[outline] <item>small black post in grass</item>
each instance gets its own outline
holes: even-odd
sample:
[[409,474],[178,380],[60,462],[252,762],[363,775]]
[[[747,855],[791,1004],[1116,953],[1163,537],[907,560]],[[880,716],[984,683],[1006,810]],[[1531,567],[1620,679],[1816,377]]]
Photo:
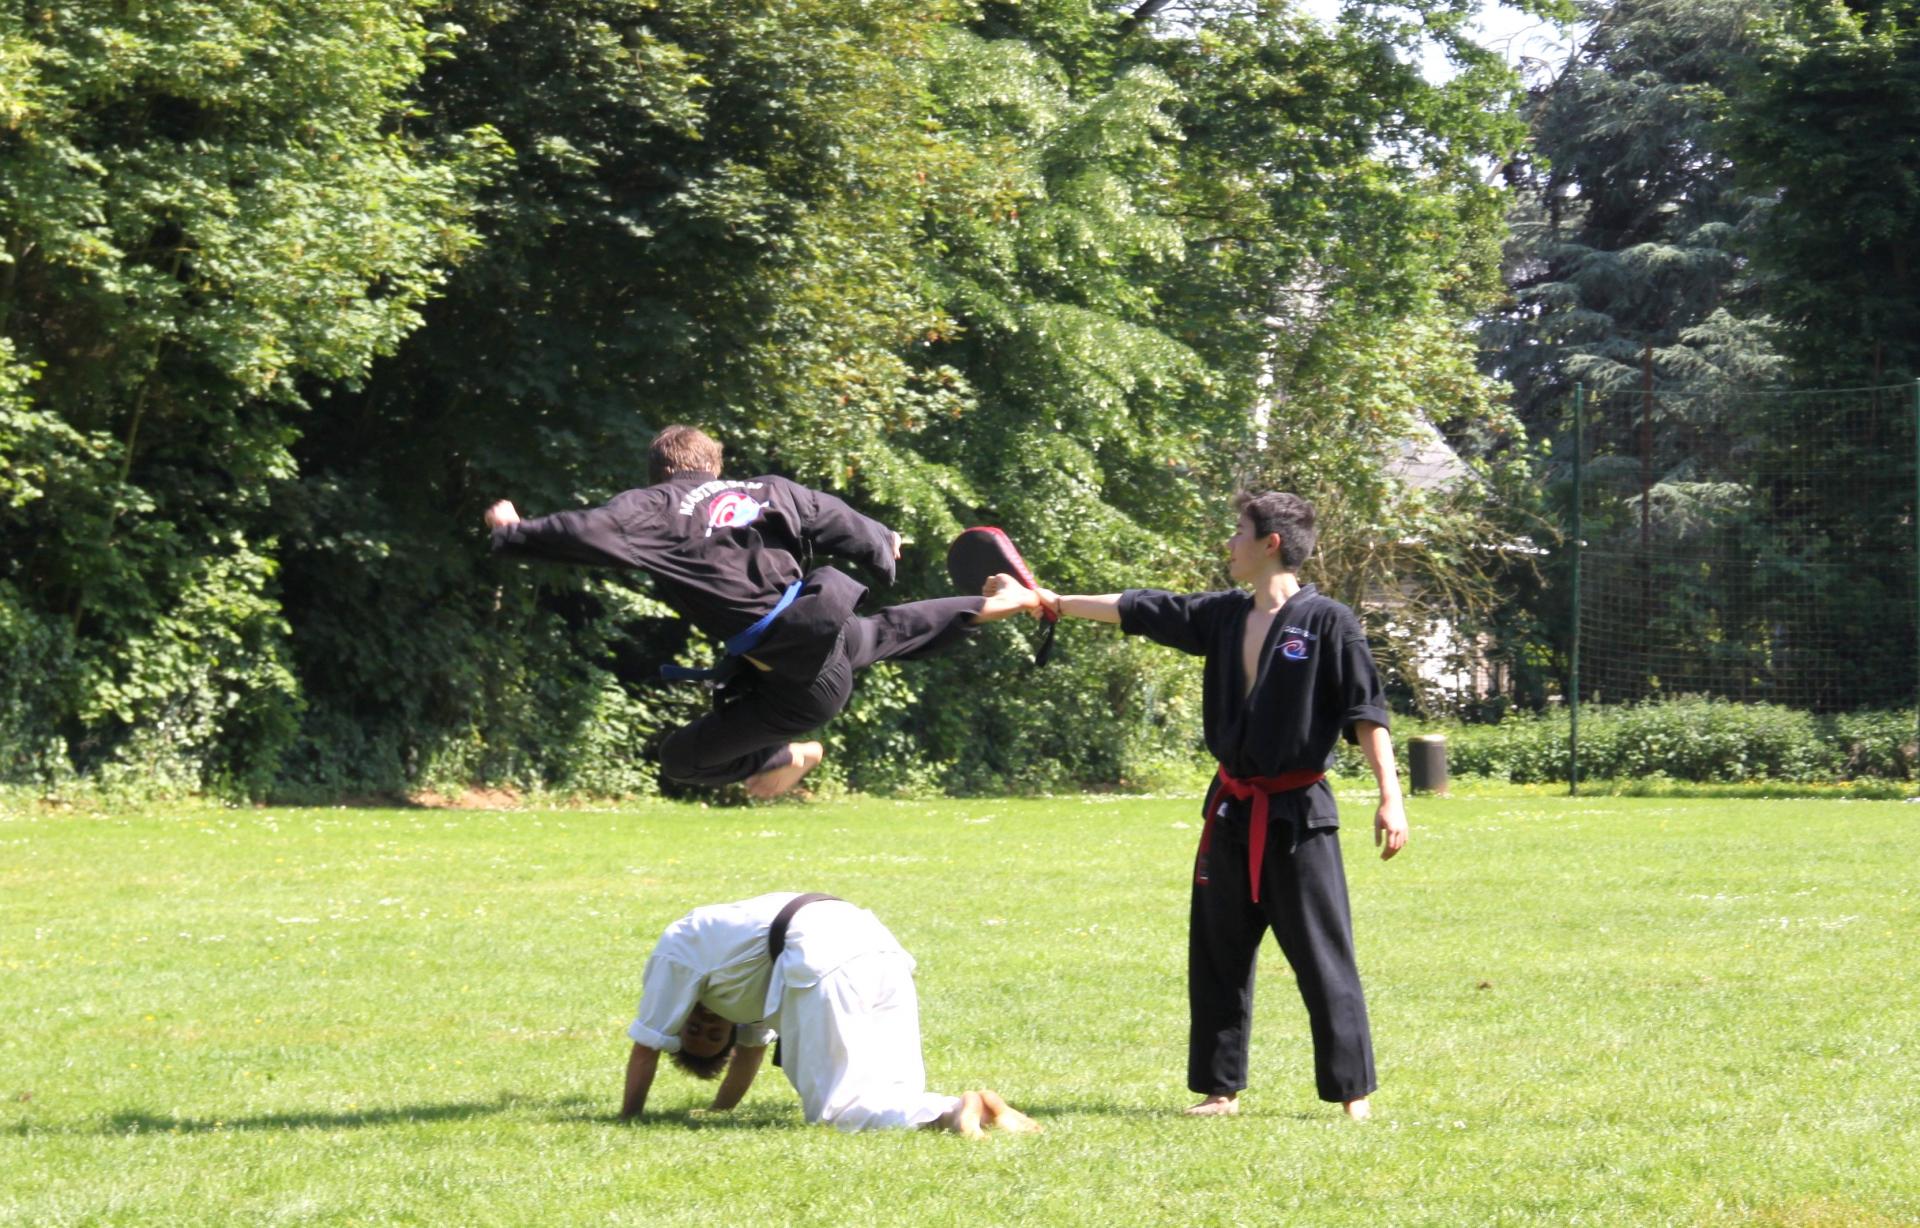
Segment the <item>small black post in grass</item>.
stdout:
[[[1913,517],[1916,529],[1916,545],[1920,548],[1920,377],[1914,380],[1914,413],[1916,436],[1916,464],[1915,487],[1916,500]],[[1915,695],[1916,717],[1916,759],[1915,778],[1916,788],[1920,788],[1920,617],[1916,617],[1916,684]],[[1920,615],[1920,552],[1916,552],[1915,564],[1916,612]]]
[[1447,755],[1447,737],[1439,734],[1423,734],[1410,738],[1408,744],[1409,785],[1414,794],[1428,793],[1445,797],[1449,790]]

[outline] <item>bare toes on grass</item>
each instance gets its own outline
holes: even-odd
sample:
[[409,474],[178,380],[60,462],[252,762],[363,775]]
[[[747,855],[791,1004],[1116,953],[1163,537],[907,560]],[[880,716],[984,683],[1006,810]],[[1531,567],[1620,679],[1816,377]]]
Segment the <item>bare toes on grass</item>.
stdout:
[[983,1100],[979,1093],[971,1091],[963,1094],[960,1104],[954,1112],[953,1131],[964,1137],[972,1139],[982,1139],[986,1137],[982,1124],[985,1108]]
[[1043,1128],[1038,1122],[1011,1106],[997,1092],[982,1089],[981,1094],[988,1125],[1012,1133],[1039,1133]]
[[1194,1117],[1228,1117],[1237,1116],[1239,1109],[1237,1096],[1229,1096],[1213,1095],[1184,1110],[1183,1115]]

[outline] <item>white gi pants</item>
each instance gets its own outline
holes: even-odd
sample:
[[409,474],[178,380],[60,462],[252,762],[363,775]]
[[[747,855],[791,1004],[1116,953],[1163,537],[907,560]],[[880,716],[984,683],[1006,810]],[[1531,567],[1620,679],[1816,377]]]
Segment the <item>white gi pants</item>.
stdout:
[[806,1122],[830,1124],[843,1131],[917,1127],[941,1117],[958,1103],[958,1097],[931,1094],[926,1087],[912,959],[870,913],[836,901],[811,904],[797,913],[776,976],[782,994],[774,1024],[780,1037],[782,1069],[800,1097]]

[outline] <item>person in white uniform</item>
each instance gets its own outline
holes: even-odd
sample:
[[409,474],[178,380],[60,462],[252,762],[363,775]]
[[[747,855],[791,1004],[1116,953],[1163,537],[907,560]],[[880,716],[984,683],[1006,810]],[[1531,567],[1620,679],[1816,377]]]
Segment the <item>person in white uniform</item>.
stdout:
[[785,892],[695,909],[668,926],[647,961],[638,1013],[627,1032],[633,1043],[620,1115],[631,1120],[642,1113],[662,1052],[699,1078],[722,1078],[711,1109],[726,1111],[738,1104],[759,1072],[768,1042],[780,1038],[777,1061],[800,1097],[806,1122],[830,1124],[841,1130],[930,1127],[978,1137],[986,1126],[1024,1133],[1040,1127],[990,1089],[943,1096],[926,1091],[912,958],[873,913],[833,897]]

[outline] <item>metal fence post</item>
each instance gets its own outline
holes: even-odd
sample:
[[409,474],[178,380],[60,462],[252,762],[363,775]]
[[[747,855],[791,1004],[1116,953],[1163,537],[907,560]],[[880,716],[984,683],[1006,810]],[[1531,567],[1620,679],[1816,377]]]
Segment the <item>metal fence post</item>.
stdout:
[[1577,796],[1579,785],[1579,689],[1581,633],[1581,568],[1584,434],[1585,421],[1584,384],[1576,383],[1574,394],[1573,501],[1571,532],[1571,553],[1572,573],[1571,590],[1572,624],[1569,683],[1569,796]]

